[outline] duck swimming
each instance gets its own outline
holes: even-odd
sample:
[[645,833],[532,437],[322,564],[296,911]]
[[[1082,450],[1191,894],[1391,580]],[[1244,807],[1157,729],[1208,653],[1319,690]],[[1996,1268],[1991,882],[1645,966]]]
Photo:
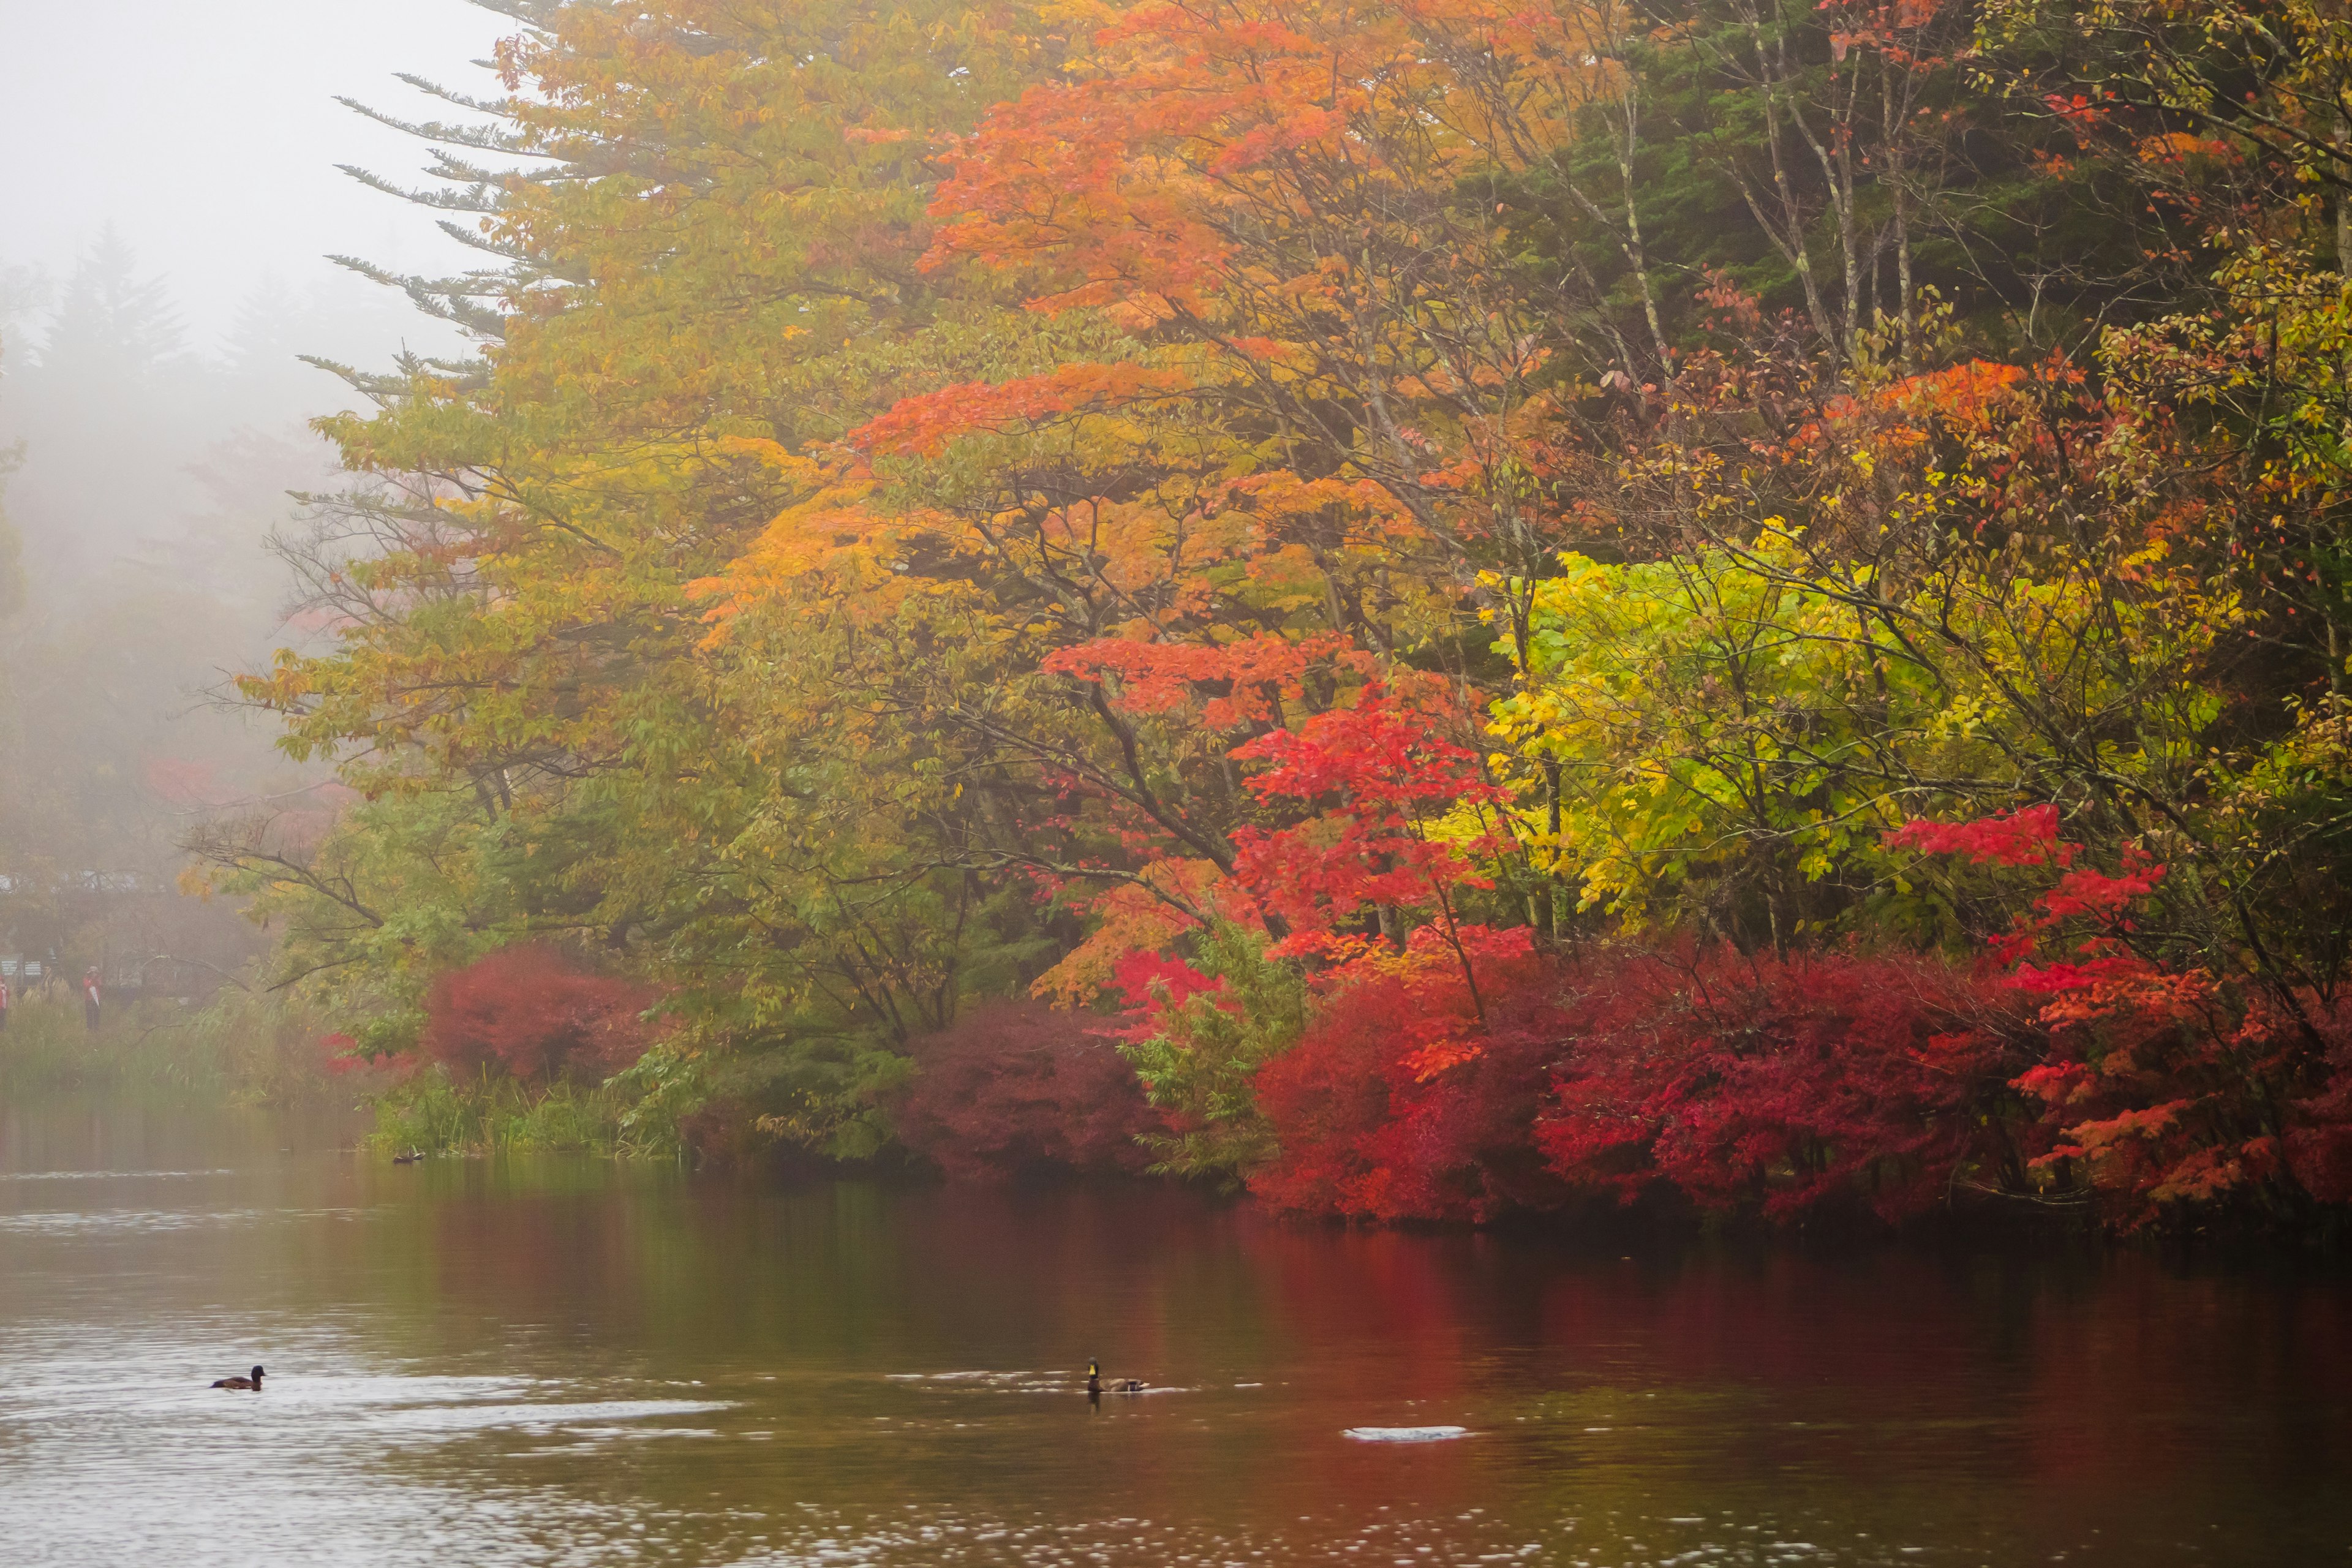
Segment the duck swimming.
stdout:
[[214,1388],[260,1391],[265,1369],[257,1364],[251,1368],[249,1375],[242,1376],[232,1376],[215,1381],[210,1386]]
[[1098,1361],[1089,1359],[1085,1390],[1091,1395],[1098,1395],[1103,1393],[1135,1394],[1143,1392],[1148,1385],[1142,1381],[1136,1379],[1120,1379],[1105,1382],[1101,1376]]

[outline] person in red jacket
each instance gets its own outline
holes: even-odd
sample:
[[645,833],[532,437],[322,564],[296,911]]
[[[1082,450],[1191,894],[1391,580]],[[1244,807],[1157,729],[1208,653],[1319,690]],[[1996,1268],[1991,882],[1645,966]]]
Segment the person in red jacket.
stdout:
[[94,1032],[100,1028],[101,1016],[101,1003],[99,970],[93,966],[87,970],[83,978],[83,988],[85,999],[86,1024],[89,1030]]

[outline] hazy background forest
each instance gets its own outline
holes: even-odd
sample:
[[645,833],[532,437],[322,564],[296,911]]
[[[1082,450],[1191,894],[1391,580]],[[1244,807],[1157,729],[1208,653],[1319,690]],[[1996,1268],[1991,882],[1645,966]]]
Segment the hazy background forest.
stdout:
[[[0,226],[0,949],[11,962],[58,963],[65,994],[94,963],[116,996],[208,994],[268,943],[237,910],[181,897],[182,840],[205,814],[237,801],[318,790],[329,775],[277,753],[272,726],[219,703],[224,682],[302,635],[293,578],[268,549],[272,536],[299,524],[295,493],[327,487],[339,465],[308,421],[353,401],[348,386],[302,356],[375,363],[402,348],[447,350],[457,335],[328,258],[338,249],[397,261],[455,247],[428,227],[397,221],[335,163],[367,159],[394,139],[334,100],[336,91],[372,90],[397,66],[457,67],[495,36],[497,21],[462,4],[340,6],[333,18],[271,0],[202,8],[154,4],[110,5],[100,17],[23,5],[0,17],[0,135],[45,153],[9,171]],[[96,25],[113,40],[100,59],[76,44]],[[87,114],[95,101],[138,105],[137,113]]]

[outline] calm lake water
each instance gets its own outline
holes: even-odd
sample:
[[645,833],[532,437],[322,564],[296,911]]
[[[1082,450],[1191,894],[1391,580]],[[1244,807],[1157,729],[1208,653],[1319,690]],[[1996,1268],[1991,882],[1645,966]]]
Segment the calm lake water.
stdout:
[[[2186,1271],[2148,1259],[1894,1253],[1841,1259],[1696,1250],[1628,1258],[1509,1237],[1305,1231],[1173,1192],[1008,1194],[839,1184],[790,1190],[576,1161],[392,1164],[334,1152],[339,1128],[0,1106],[0,1560],[9,1564],[1985,1564],[2352,1563],[2352,1288],[2281,1271]],[[1174,1391],[1088,1405],[1077,1380],[1087,1355]],[[1469,1428],[1459,1441],[1393,1447],[1349,1440],[1348,1428],[1435,1424]],[[271,1372],[258,1396],[203,1386],[258,1360]]]

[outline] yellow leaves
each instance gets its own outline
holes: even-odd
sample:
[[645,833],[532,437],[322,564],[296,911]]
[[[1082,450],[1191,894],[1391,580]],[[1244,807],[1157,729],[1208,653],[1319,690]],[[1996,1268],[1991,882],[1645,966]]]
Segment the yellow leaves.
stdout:
[[[1070,37],[1083,37],[1112,24],[1123,15],[1123,7],[1106,0],[1043,0],[1036,12],[1039,21]],[[1074,70],[1085,68],[1087,64],[1084,55],[1074,57],[1069,68]]]
[[822,481],[826,469],[816,461],[789,451],[779,442],[771,438],[740,436],[720,436],[714,443],[716,449],[725,455],[752,458],[779,477],[796,483],[813,486]]
[[1285,615],[1320,603],[1324,594],[1325,576],[1312,552],[1302,544],[1287,544],[1248,560],[1245,567],[1253,602]]
[[937,586],[904,573],[905,551],[916,537],[952,536],[961,526],[955,520],[933,513],[877,513],[865,503],[875,489],[871,480],[856,479],[829,486],[816,497],[778,513],[750,549],[719,574],[687,584],[688,596],[705,605],[703,617],[713,628],[701,646],[709,650],[724,645],[737,618],[772,605],[807,604],[824,598],[855,620],[871,621],[893,613],[908,595],[932,591]]

